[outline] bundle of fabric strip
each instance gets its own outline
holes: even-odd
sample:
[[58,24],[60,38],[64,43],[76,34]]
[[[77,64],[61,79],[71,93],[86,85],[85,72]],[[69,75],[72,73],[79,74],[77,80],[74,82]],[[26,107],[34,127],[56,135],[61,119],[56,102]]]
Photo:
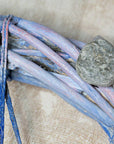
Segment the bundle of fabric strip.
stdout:
[[70,39],[65,38],[48,28],[37,23],[26,20],[14,16],[8,15],[10,16],[0,16],[0,29],[2,42],[1,47],[1,54],[0,76],[1,74],[0,83],[0,144],[3,144],[4,138],[4,107],[6,102],[8,109],[12,125],[16,138],[18,144],[22,143],[12,105],[7,84],[7,80],[14,80],[45,88],[53,91],[56,93],[67,102],[84,114],[97,121],[108,135],[110,143],[114,144],[114,90],[111,83],[109,87],[96,86],[92,83],[88,83],[83,80],[76,71],[75,67],[79,70],[79,60],[77,66],[75,65],[81,50],[85,48],[85,43],[76,40]]

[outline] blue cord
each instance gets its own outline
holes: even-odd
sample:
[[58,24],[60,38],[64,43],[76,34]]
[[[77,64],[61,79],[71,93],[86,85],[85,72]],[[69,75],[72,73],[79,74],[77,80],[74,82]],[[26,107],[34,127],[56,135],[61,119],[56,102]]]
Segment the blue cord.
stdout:
[[7,84],[6,80],[7,82],[7,55],[8,39],[8,26],[10,21],[12,17],[12,16],[9,15],[7,18],[6,17],[3,23],[2,34],[2,41],[1,58],[1,71],[0,88],[0,144],[3,144],[4,140],[4,119],[5,103],[5,95],[6,97],[6,101],[10,117],[10,118],[14,132],[17,140],[18,144],[22,144],[20,137],[20,136],[16,120],[13,109],[11,99],[10,97],[8,88]]
[[22,144],[20,136],[18,127],[15,116],[12,104],[11,97],[10,98],[8,87],[7,88],[6,98],[6,102],[8,109],[10,118],[12,125],[16,138],[18,144]]

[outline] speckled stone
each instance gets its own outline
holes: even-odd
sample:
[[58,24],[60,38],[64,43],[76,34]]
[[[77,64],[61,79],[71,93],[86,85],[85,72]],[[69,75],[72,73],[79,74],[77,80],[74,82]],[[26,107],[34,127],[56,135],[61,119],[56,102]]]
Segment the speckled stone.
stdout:
[[77,72],[82,79],[88,83],[93,85],[100,86],[110,86],[114,84],[114,46],[106,40],[103,38],[99,36],[97,36],[93,41],[88,44],[81,50],[80,54],[76,63],[76,68]]

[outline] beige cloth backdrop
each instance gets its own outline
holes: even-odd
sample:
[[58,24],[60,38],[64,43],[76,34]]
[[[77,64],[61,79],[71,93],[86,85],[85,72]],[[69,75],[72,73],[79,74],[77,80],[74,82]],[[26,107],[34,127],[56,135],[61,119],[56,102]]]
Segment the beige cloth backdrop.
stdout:
[[[19,127],[22,140],[23,144],[108,144],[108,137],[98,124],[98,123],[91,119],[87,117],[65,102],[59,96],[52,92],[44,89],[13,81],[8,83],[11,96],[17,120]],[[4,15],[11,14],[30,20],[34,21],[49,27],[53,29],[64,36],[71,38],[77,39],[85,42],[89,42],[95,36],[99,34],[103,36],[108,40],[114,44],[114,0],[0,0],[0,14]],[[5,119],[5,144],[16,144],[16,142],[9,118],[7,107],[6,106]]]

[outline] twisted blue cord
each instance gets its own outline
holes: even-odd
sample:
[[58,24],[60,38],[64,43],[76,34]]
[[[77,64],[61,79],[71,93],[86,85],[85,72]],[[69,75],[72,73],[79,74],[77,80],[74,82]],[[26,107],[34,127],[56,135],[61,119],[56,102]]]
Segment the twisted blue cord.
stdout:
[[2,41],[1,58],[1,72],[0,89],[0,144],[3,144],[4,140],[4,119],[5,103],[5,95],[6,97],[6,101],[10,117],[11,123],[12,121],[12,126],[18,143],[19,144],[23,143],[21,141],[19,132],[17,124],[14,113],[11,100],[8,89],[6,82],[7,80],[7,54],[8,38],[8,27],[10,20],[12,16],[9,15],[7,18],[6,17],[3,23],[2,34]]
[[6,30],[7,22],[5,18],[3,25],[2,34],[2,42],[1,57],[1,75],[0,90],[0,144],[3,144],[4,136],[4,118],[5,104],[5,99],[6,85],[6,59],[5,55],[6,57],[6,51],[7,53],[6,48],[7,50],[6,43],[7,43],[6,40]]

